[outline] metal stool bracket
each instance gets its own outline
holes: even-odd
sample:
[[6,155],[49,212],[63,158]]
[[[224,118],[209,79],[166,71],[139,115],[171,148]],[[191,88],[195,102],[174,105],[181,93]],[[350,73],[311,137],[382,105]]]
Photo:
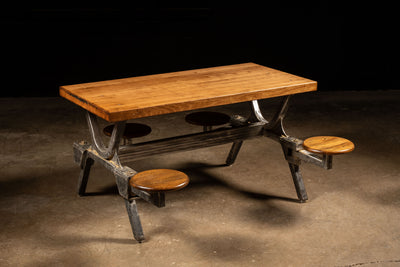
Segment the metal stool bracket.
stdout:
[[284,152],[286,160],[291,163],[298,165],[302,162],[311,163],[316,165],[325,169],[332,169],[332,155],[319,155],[305,150],[302,145],[303,144],[303,140],[296,138],[288,136],[282,136],[280,139]]

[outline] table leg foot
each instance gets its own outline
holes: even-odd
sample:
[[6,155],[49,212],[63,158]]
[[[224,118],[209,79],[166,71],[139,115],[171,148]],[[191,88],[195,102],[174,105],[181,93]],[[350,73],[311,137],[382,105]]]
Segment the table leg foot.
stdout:
[[145,240],[142,227],[139,215],[137,210],[136,201],[132,199],[133,200],[125,200],[126,207],[128,214],[133,234],[135,239],[140,243]]

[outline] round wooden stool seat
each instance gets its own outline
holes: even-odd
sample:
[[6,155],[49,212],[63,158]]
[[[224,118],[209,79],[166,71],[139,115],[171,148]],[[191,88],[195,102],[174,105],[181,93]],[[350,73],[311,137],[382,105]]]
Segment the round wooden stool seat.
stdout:
[[[126,123],[126,124],[123,136],[124,139],[128,139],[142,137],[147,135],[151,132],[151,128],[148,126],[144,124],[134,123]],[[115,125],[107,125],[103,130],[104,134],[108,136],[111,136],[114,126]]]
[[189,123],[194,125],[205,126],[216,126],[225,124],[229,122],[231,117],[223,113],[217,112],[206,111],[202,111],[200,112],[196,112],[189,114],[185,117],[185,120]]
[[150,192],[157,192],[178,190],[183,188],[188,185],[189,181],[188,176],[184,173],[176,170],[166,169],[153,169],[140,172],[134,175],[130,180],[130,186],[142,190]]
[[312,137],[304,140],[303,146],[305,150],[315,153],[331,155],[347,153],[353,151],[355,147],[354,143],[344,138],[332,136],[318,136]]

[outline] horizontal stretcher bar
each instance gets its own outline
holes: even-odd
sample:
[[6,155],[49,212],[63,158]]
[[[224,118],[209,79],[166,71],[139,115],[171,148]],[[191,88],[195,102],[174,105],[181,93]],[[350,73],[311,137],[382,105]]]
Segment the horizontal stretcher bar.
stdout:
[[141,143],[124,146],[121,146],[119,150],[118,155],[121,161],[136,160],[156,155],[180,151],[185,151],[231,143],[238,140],[244,140],[264,135],[264,127],[265,123],[261,122],[248,125],[230,128],[222,128],[211,131],[168,138]]

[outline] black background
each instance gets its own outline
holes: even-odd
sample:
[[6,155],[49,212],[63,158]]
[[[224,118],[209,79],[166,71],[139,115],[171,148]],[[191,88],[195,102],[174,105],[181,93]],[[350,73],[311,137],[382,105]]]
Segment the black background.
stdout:
[[16,6],[4,7],[1,12],[2,60],[3,70],[1,96],[58,96],[58,86],[63,85],[223,65],[253,62],[319,81],[319,90],[374,90],[397,89],[398,61],[398,21],[395,3],[367,1],[349,4],[343,1],[297,1],[295,5],[286,1],[262,2],[256,6],[248,2],[221,4],[203,1],[199,4],[185,5],[162,4],[131,7],[83,7],[24,7]]

